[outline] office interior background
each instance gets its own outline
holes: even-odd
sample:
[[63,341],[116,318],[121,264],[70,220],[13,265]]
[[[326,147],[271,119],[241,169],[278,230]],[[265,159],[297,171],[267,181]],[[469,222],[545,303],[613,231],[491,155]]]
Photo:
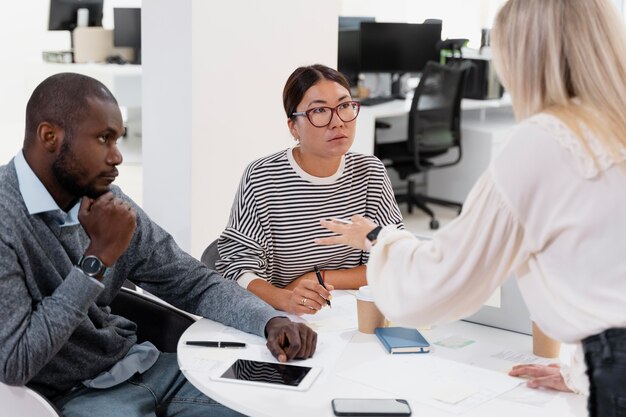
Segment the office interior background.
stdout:
[[[160,224],[173,235],[181,247],[198,257],[209,242],[218,236],[226,223],[232,200],[243,169],[252,160],[292,145],[282,108],[281,94],[284,81],[296,66],[319,62],[335,67],[337,60],[337,16],[373,16],[380,22],[422,22],[429,17],[443,20],[442,38],[467,38],[471,48],[479,48],[481,28],[489,28],[497,9],[505,0],[327,0],[315,3],[301,0],[275,0],[264,2],[253,0],[232,0],[225,2],[198,0],[104,0],[103,27],[113,28],[113,7],[142,7],[142,29],[143,59],[141,71],[141,150],[125,162],[118,182]],[[70,46],[70,33],[48,31],[49,0],[30,0],[26,2],[15,2],[0,13],[0,39],[3,58],[0,81],[0,159],[4,164],[22,147],[25,105],[34,85],[42,80],[32,80],[32,66],[42,64],[42,51],[67,50]],[[623,0],[614,0],[623,15]],[[72,64],[67,64],[67,71],[72,71]]]

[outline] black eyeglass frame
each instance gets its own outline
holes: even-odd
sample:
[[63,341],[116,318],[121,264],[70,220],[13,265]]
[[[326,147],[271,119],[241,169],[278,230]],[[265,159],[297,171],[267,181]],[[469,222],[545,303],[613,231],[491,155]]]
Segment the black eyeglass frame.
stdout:
[[[326,127],[332,122],[333,113],[337,114],[337,117],[345,123],[350,122],[356,119],[360,112],[361,103],[357,101],[351,100],[349,101],[343,102],[334,107],[325,106],[321,106],[312,108],[305,111],[298,112],[294,112],[290,115],[293,117],[300,116],[306,116],[309,122],[315,127],[321,128]],[[310,113],[320,109],[327,109],[331,111],[329,119],[327,123],[321,126],[317,125],[311,120]],[[338,110],[340,106],[346,105],[347,103],[351,106],[356,107],[356,112],[354,117],[348,120],[344,120],[339,114]]]

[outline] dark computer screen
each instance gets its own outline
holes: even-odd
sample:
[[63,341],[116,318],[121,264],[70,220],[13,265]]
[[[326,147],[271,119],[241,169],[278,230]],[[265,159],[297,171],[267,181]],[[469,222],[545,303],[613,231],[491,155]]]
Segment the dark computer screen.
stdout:
[[114,8],[114,46],[126,47],[130,47],[134,48],[135,59],[132,63],[141,64],[141,8]]
[[338,21],[338,27],[339,31],[348,30],[360,30],[360,22],[374,22],[376,17],[364,16],[339,16]]
[[83,8],[88,9],[89,13],[88,26],[102,26],[102,20],[103,0],[50,0],[49,23],[48,30],[68,30],[72,31],[77,25],[77,10]]
[[352,85],[356,85],[360,71],[360,58],[359,54],[360,50],[360,39],[358,30],[345,30],[338,33],[338,61],[337,69],[348,78]]
[[360,63],[362,72],[421,72],[428,60],[439,61],[440,52],[436,46],[441,39],[442,24],[382,23],[362,22],[360,26]]

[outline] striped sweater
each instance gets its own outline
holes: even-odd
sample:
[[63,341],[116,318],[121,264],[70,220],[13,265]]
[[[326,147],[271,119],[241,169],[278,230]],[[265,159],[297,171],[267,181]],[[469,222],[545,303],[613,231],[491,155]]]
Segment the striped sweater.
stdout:
[[319,224],[319,219],[334,217],[346,219],[355,214],[361,214],[382,225],[394,224],[403,229],[402,219],[384,165],[374,156],[351,153],[345,155],[337,172],[329,177],[321,178],[312,176],[301,169],[293,158],[292,149],[287,149],[255,161],[246,168],[232,207],[228,224],[218,241],[218,248],[221,260],[215,266],[225,278],[236,280],[246,273],[251,273],[281,288],[317,266],[325,270],[347,269],[367,263],[368,253],[341,245],[323,246],[313,243],[315,238],[333,235]]

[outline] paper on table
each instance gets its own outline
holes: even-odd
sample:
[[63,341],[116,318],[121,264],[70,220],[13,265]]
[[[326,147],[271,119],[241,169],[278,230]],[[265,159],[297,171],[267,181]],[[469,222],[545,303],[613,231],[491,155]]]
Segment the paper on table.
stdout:
[[552,390],[534,389],[521,384],[521,385],[501,395],[498,399],[521,403],[538,407],[541,407],[545,405],[556,397],[557,392]]
[[433,343],[433,344],[448,348],[455,349],[459,349],[468,346],[476,341],[459,336],[453,335],[437,341]]
[[[495,372],[436,357],[431,355],[421,356],[410,355],[406,356],[391,355],[349,369],[338,374],[339,376],[365,384],[390,393],[395,396],[413,399],[422,403],[454,413],[464,412],[509,390],[520,384],[519,380],[502,373]],[[444,390],[437,390],[432,387],[456,386],[473,387],[473,389],[462,389],[463,394],[455,397]]]
[[356,312],[356,301],[354,297],[348,294],[344,293],[334,297],[332,301],[332,310],[326,306],[313,315],[309,315],[301,316],[299,321],[304,322],[318,333],[339,331],[343,330],[354,329],[357,327]]
[[444,384],[433,384],[429,389],[428,394],[434,399],[451,404],[455,404],[478,392],[478,390],[473,386],[457,382],[448,383]]

